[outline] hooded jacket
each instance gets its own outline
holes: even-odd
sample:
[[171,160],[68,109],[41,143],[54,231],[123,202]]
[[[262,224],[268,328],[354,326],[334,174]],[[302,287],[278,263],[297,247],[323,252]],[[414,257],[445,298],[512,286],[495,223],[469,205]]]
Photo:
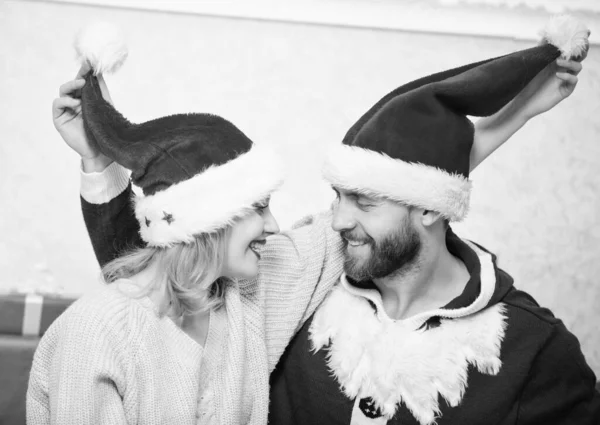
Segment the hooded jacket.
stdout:
[[497,266],[495,256],[478,245],[462,241],[449,229],[446,240],[449,251],[464,262],[471,276],[462,293],[442,308],[423,313],[404,320],[395,321],[386,316],[377,289],[359,289],[343,276],[340,283],[303,327],[288,347],[271,377],[270,424],[366,425],[371,424],[405,425],[524,424],[600,424],[600,396],[594,388],[596,378],[584,359],[578,340],[548,309],[540,307],[530,295],[515,288],[511,277]]

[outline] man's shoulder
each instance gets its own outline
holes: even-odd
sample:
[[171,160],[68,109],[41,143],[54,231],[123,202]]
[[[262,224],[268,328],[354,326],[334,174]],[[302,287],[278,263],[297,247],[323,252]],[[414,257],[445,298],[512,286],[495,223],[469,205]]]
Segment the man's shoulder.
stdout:
[[[518,360],[522,363],[524,358],[531,358],[529,377],[530,385],[534,386],[541,382],[542,387],[548,387],[560,385],[565,388],[574,385],[578,391],[585,391],[587,397],[592,397],[596,383],[596,377],[586,360],[577,337],[567,329],[564,323],[547,308],[541,307],[537,301],[528,293],[514,288],[507,295],[503,301],[506,307],[507,325],[503,348],[504,353],[518,353]],[[595,397],[593,403],[599,403]]]
[[[551,310],[540,305],[533,296],[526,292],[513,287],[510,291],[509,290],[501,301],[507,306],[507,310],[511,313],[518,316],[524,325],[536,322],[541,326],[553,327],[562,324],[561,320],[555,316]],[[504,273],[501,269],[499,273]]]
[[483,251],[491,255],[495,266],[495,271],[497,283],[495,292],[492,298],[492,304],[500,302],[505,305],[508,324],[507,334],[529,334],[541,340],[559,335],[572,335],[567,329],[562,321],[549,309],[540,305],[533,296],[528,293],[513,286],[514,280],[506,271],[498,267],[496,263],[497,258],[495,254],[477,242],[469,241]]
[[507,323],[505,342],[512,349],[522,349],[533,350],[543,354],[541,358],[570,359],[576,359],[580,367],[587,367],[583,358],[579,341],[575,335],[569,331],[561,319],[557,318],[550,309],[543,307],[527,292],[513,288],[502,301],[506,307]]
[[524,324],[530,324],[536,322],[540,325],[550,327],[562,324],[561,320],[555,317],[551,310],[540,305],[533,296],[526,292],[518,289],[513,286],[514,281],[511,275],[497,265],[497,256],[491,251],[477,242],[464,239],[486,253],[492,256],[497,281],[496,290],[492,299],[492,303],[502,302],[506,306],[509,317],[512,315],[518,315],[520,320]]

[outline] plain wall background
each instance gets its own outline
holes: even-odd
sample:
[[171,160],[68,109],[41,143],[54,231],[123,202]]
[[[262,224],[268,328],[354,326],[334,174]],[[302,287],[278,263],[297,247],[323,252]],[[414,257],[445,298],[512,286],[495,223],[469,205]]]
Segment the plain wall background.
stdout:
[[[81,217],[78,194],[79,180],[78,158],[60,139],[51,122],[51,104],[60,84],[72,78],[77,70],[72,44],[76,31],[94,19],[110,20],[123,28],[129,40],[130,56],[122,71],[107,79],[116,107],[131,121],[141,121],[177,112],[214,112],[231,120],[256,142],[272,145],[287,158],[291,178],[273,200],[273,210],[284,228],[304,214],[327,207],[333,196],[317,175],[325,147],[339,141],[356,119],[384,94],[401,84],[433,72],[528,47],[533,44],[509,40],[267,22],[34,2],[0,1],[0,129],[0,290],[26,286],[61,285],[68,293],[82,293],[99,284],[98,269]],[[600,51],[592,47],[575,94],[556,109],[531,122],[473,174],[474,188],[471,213],[464,224],[454,228],[460,235],[475,240],[498,254],[500,265],[514,277],[518,287],[531,293],[541,304],[552,309],[580,339],[585,353],[596,374],[600,374],[600,334],[598,330],[600,295],[600,172]]]

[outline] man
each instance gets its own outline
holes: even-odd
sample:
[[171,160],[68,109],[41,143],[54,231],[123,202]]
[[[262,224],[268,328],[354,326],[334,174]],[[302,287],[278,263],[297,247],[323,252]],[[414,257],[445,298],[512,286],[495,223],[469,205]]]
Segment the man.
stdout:
[[378,102],[349,130],[343,142],[329,156],[324,173],[337,194],[332,227],[342,235],[345,247],[344,273],[338,285],[292,341],[271,378],[270,424],[410,425],[461,424],[600,424],[600,395],[595,389],[596,378],[581,353],[579,342],[550,311],[539,306],[531,296],[515,288],[511,277],[496,266],[496,257],[478,245],[458,239],[447,223],[464,219],[469,205],[469,160],[473,131],[466,115],[486,115],[523,87],[521,79],[539,71],[555,47],[546,45],[427,77],[399,88]]
[[[272,378],[271,423],[432,423],[437,416],[440,423],[514,423],[518,418],[524,423],[550,422],[575,417],[584,421],[595,417],[598,399],[593,390],[593,374],[585,364],[575,338],[547,311],[539,308],[529,296],[512,288],[510,277],[495,267],[494,257],[482,248],[463,242],[453,234],[446,222],[464,218],[468,204],[471,147],[476,136],[465,115],[493,115],[522,91],[525,85],[560,54],[550,46],[437,74],[399,88],[384,98],[349,131],[343,147],[329,161],[326,174],[339,194],[333,217],[333,229],[341,233],[346,256],[341,283],[292,341]],[[140,243],[128,200],[130,191],[121,170],[112,170],[118,176],[102,175],[103,183],[88,183],[99,176],[84,176],[84,216],[100,263],[113,258],[128,243]],[[324,264],[322,281],[330,279],[341,264],[324,263],[320,258],[323,254],[303,245],[299,252],[310,257],[308,263]],[[304,319],[312,314],[314,302],[298,317]],[[560,363],[564,373],[547,373]],[[91,188],[102,189],[95,200]],[[565,397],[556,397],[560,388],[565,388]],[[464,92],[475,81],[477,90]],[[493,70],[494,79],[481,78]],[[549,407],[545,396],[553,396]],[[288,272],[281,263],[280,273]]]

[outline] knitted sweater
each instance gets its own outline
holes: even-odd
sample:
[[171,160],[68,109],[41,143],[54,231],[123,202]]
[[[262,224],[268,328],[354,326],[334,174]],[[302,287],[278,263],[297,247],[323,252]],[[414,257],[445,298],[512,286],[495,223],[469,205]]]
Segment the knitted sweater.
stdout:
[[[327,213],[312,218],[293,230],[269,237],[261,255],[258,277],[227,288],[224,308],[211,313],[209,332],[198,372],[188,371],[187,375],[197,373],[198,385],[194,397],[199,393],[202,398],[197,411],[198,423],[239,424],[265,424],[267,420],[269,387],[269,375],[292,337],[312,313],[338,279],[343,269],[343,254],[339,235],[331,229],[331,216]],[[143,412],[147,423],[180,423],[163,421],[164,407],[174,411],[176,391],[166,390],[180,384],[174,380],[167,385],[158,379],[149,381],[165,396],[161,404],[147,403],[144,396],[128,397],[114,389],[139,385],[140,375],[125,372],[120,381],[114,381],[117,377],[107,373],[102,374],[95,391],[72,395],[78,402],[63,396],[62,389],[73,381],[83,378],[105,352],[88,347],[77,352],[78,338],[73,336],[57,338],[61,331],[53,330],[44,337],[34,361],[28,394],[28,413],[31,423],[102,423],[105,415],[117,415],[121,412]],[[102,173],[82,176],[82,196],[91,206],[106,203],[112,215],[103,219],[119,221],[119,214],[126,221],[131,219],[130,197],[131,189],[126,171],[115,163]],[[141,349],[158,358],[158,368],[164,367],[158,346],[146,340]],[[94,218],[89,211],[83,212],[98,255],[98,238],[94,238]],[[72,313],[55,325],[59,330],[63,322],[81,320],[85,323],[95,320],[93,314],[84,320]],[[78,353],[63,358],[62,346],[50,339],[62,340]],[[104,399],[107,387],[113,388],[112,401],[118,396],[123,401],[118,410],[115,403]],[[85,310],[89,297],[74,307],[83,317]],[[135,357],[135,346],[130,350],[123,349],[123,356]],[[105,234],[106,245],[115,244],[113,236]],[[46,368],[40,366],[45,358],[53,358]],[[70,362],[72,358],[81,358],[74,368]],[[133,423],[128,416],[121,416],[122,422]],[[85,381],[74,384],[75,388],[91,383]],[[182,406],[180,413],[192,412]],[[99,355],[89,356],[97,350]],[[37,414],[49,410],[46,415]],[[102,227],[102,221],[95,225]],[[121,359],[118,364],[124,367]]]
[[36,352],[31,372],[27,401],[27,419],[30,424],[58,423],[105,424],[195,424],[195,418],[200,367],[203,349],[167,317],[160,317],[150,298],[134,298],[120,291],[128,284],[122,281],[102,288],[81,298],[54,322],[42,339]]

